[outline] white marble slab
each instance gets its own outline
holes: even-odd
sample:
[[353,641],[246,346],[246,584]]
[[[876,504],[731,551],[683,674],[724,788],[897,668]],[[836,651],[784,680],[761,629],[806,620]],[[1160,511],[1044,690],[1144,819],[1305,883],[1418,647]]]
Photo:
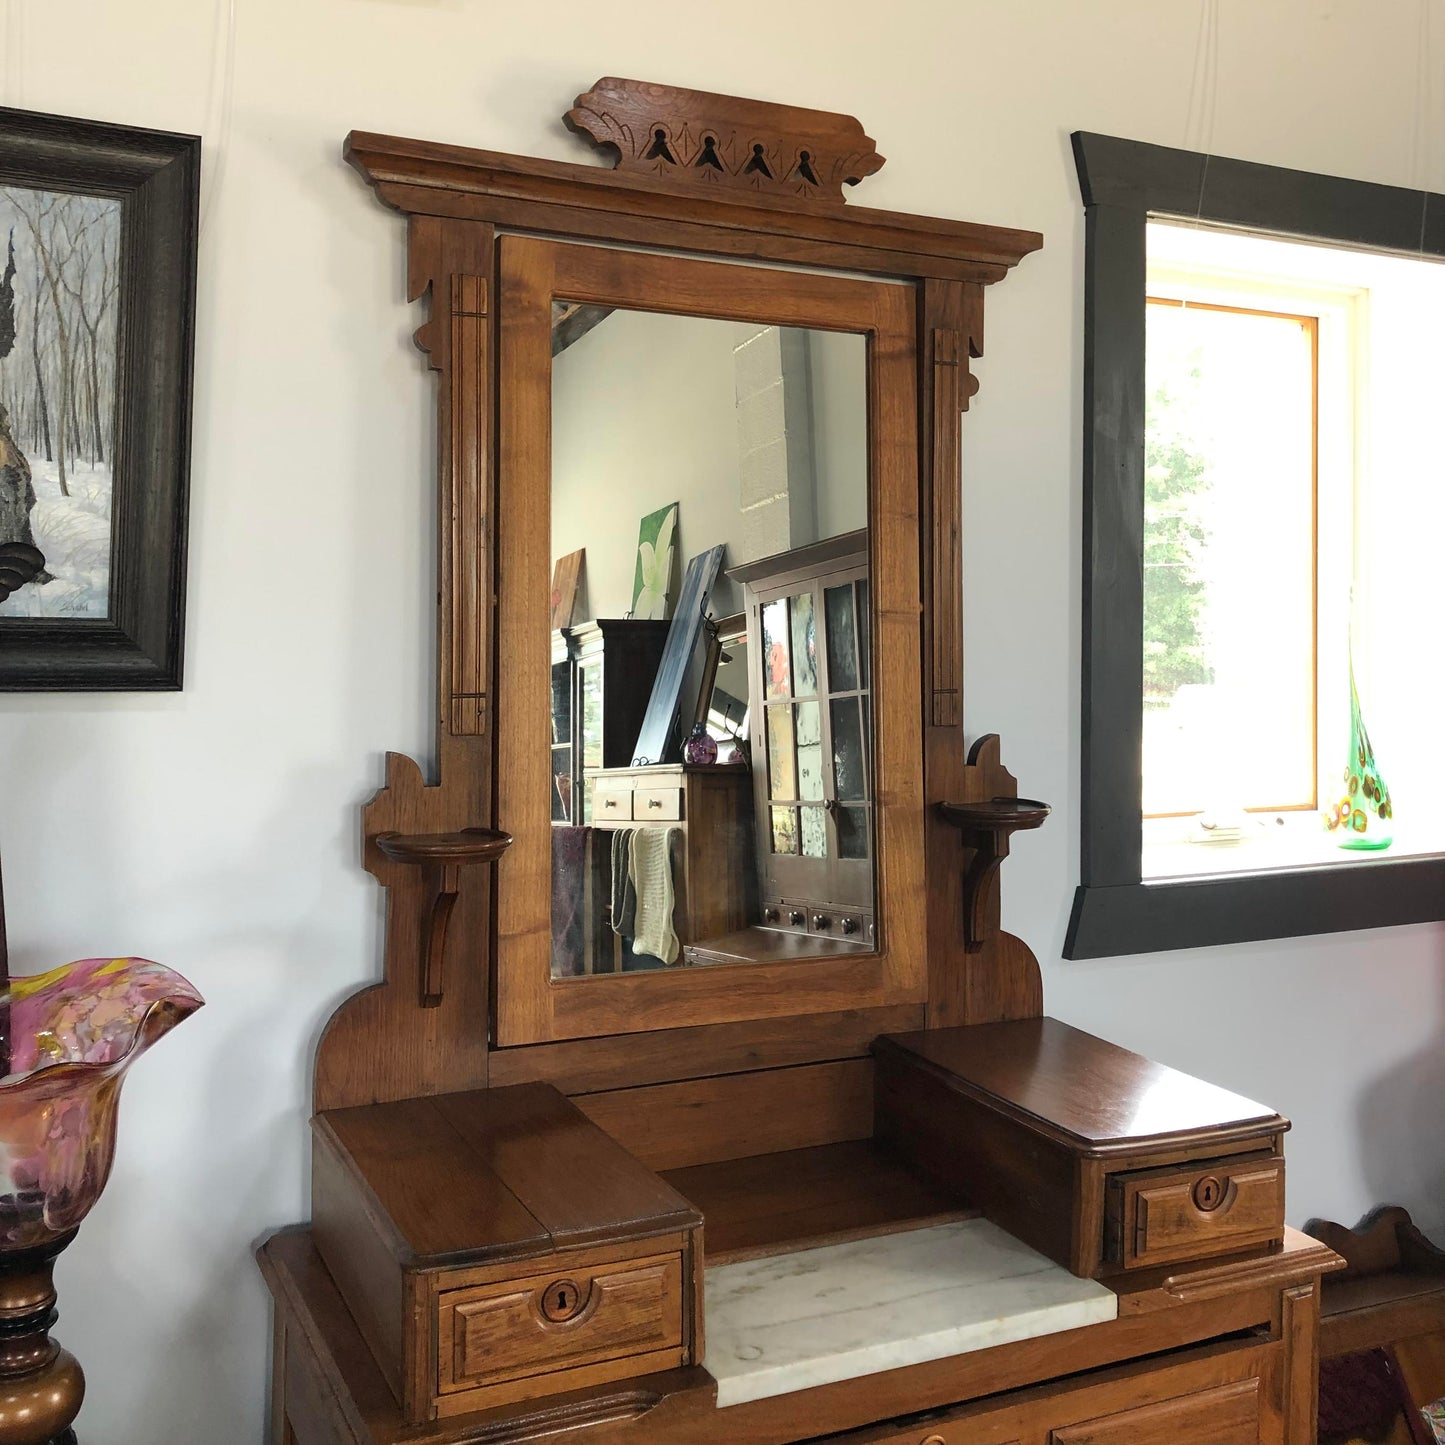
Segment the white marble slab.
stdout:
[[1096,1282],[1078,1278],[983,1219],[973,1219],[705,1269],[705,1365],[717,1380],[719,1408],[1114,1319],[1117,1313],[1117,1295]]

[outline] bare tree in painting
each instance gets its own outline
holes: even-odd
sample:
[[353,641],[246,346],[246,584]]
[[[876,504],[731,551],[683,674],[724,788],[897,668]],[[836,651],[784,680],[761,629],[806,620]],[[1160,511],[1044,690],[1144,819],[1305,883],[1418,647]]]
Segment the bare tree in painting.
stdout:
[[118,291],[119,276],[108,249],[108,238],[102,230],[97,243],[94,234],[87,234],[78,250],[78,276],[63,283],[74,303],[86,343],[86,403],[90,434],[92,464],[107,460],[102,425],[102,409],[100,383],[100,335],[110,306]]
[[80,269],[83,242],[98,218],[93,208],[88,213],[78,204],[81,198],[54,192],[12,192],[12,202],[28,226],[37,262],[41,269],[52,305],[58,356],[59,393],[55,410],[55,456],[61,495],[69,496],[66,468],[68,451],[74,451],[77,436],[73,388],[76,314],[65,302],[72,295],[71,278]]
[[[33,546],[34,540],[30,523],[30,513],[36,501],[29,461],[12,436],[8,409],[0,403],[0,543],[17,542]],[[9,357],[16,338],[14,281],[16,270],[13,231],[8,242],[6,267],[0,281],[0,362]],[[37,580],[49,581],[49,574],[42,574]]]
[[31,342],[35,387],[37,423],[44,446],[46,461],[54,461],[54,456],[45,381],[49,349],[47,344],[43,355],[41,339],[41,310],[38,300],[40,292],[40,272],[38,259],[33,262],[34,280],[34,290],[30,308],[31,318]]

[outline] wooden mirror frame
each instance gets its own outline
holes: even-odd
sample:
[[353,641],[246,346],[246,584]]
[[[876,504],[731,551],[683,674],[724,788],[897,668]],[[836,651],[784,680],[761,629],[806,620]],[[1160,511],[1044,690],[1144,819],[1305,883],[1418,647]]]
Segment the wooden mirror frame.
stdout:
[[[999,851],[995,832],[942,803],[988,806],[1017,792],[991,737],[966,752],[962,730],[960,417],[976,387],[969,363],[982,354],[984,290],[1043,242],[1035,233],[844,205],[841,190],[878,170],[883,159],[852,117],[607,78],[579,97],[566,122],[617,157],[614,170],[356,132],[347,139],[347,158],[409,223],[407,297],[432,305],[416,339],[439,375],[437,765],[431,780],[412,759],[388,754],[385,785],[363,812],[364,864],[388,892],[383,979],[339,1006],[317,1048],[316,1109],[543,1079],[573,1094],[729,1074],[790,1067],[801,1090],[814,1063],[820,1109],[843,1108],[831,1069],[863,1058],[876,1035],[918,1027],[1032,1016],[1042,1010],[1038,965],[1024,943],[998,930],[997,870],[969,865]],[[593,1023],[513,1008],[498,985],[498,931],[514,925],[494,892],[515,830],[523,859],[539,845],[502,807],[508,702],[496,710],[498,624],[518,561],[501,522],[498,411],[513,395],[499,375],[499,237],[507,232],[799,269],[769,271],[776,293],[846,294],[842,273],[903,283],[874,289],[912,320],[887,323],[903,354],[879,362],[901,378],[874,402],[900,456],[885,461],[890,512],[874,512],[874,548],[895,556],[897,597],[874,621],[908,639],[898,676],[912,680],[910,697],[879,699],[898,716],[882,725],[902,827],[891,831],[882,879],[914,913],[885,912],[888,955],[864,959],[873,985],[829,961],[805,984],[791,964],[744,1008],[696,997],[765,968],[651,982],[669,1002],[649,1007],[648,1032],[602,1036]],[[779,304],[768,314],[816,321],[822,309]],[[964,911],[982,923],[965,942]],[[667,159],[647,153],[661,131]],[[575,983],[580,999],[604,993]]]
[[[502,1047],[550,1040],[922,1002],[927,994],[923,860],[915,305],[912,288],[888,282],[762,269],[507,235],[499,245],[499,465],[499,528],[498,651],[507,658],[506,684],[498,689],[498,745],[510,763],[498,773],[498,812],[516,839],[498,868],[496,1043]],[[546,714],[549,685],[552,305],[559,298],[591,306],[855,333],[867,337],[869,514],[876,677],[876,874],[878,949],[863,955],[555,979],[550,969],[550,895],[534,882],[550,876],[549,754],[536,720]]]

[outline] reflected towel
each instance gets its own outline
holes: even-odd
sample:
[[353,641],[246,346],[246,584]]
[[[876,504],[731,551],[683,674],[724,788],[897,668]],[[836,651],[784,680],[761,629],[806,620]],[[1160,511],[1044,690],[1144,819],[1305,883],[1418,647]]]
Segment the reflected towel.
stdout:
[[631,876],[631,843],[635,829],[618,829],[611,835],[611,922],[614,933],[621,937],[630,937],[634,930],[637,897]]
[[680,945],[673,928],[674,891],[671,859],[673,839],[682,831],[675,827],[652,827],[634,830],[630,853],[630,875],[636,898],[634,952],[653,955],[669,964],[674,963],[680,955]]
[[586,970],[585,955],[584,901],[587,865],[592,831],[590,827],[554,826],[551,831],[551,907],[552,975],[557,977],[582,975]]

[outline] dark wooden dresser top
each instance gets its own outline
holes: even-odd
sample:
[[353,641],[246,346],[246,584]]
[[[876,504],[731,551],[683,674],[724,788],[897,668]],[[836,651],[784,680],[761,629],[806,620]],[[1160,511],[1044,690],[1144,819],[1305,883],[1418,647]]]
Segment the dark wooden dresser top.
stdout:
[[1092,1154],[1243,1131],[1261,1134],[1288,1129],[1288,1120],[1258,1103],[1150,1060],[1051,1018],[1037,1018],[886,1036],[874,1044],[879,1061],[906,1062],[1020,1122]]
[[329,1147],[369,1194],[403,1265],[421,1268],[512,1259],[595,1242],[615,1242],[694,1228],[702,1222],[697,1210],[585,1116],[566,1097],[548,1084],[526,1084],[326,1111],[312,1121],[319,1143]]

